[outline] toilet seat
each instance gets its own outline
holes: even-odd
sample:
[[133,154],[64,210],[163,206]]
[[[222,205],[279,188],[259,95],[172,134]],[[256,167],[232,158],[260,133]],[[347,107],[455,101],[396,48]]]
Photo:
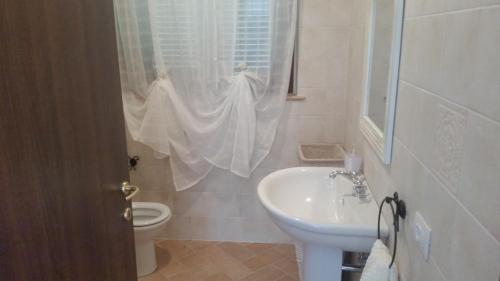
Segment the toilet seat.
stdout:
[[132,202],[133,218],[133,222],[134,228],[148,227],[165,221],[169,219],[171,215],[170,209],[166,205],[158,203],[148,202]]

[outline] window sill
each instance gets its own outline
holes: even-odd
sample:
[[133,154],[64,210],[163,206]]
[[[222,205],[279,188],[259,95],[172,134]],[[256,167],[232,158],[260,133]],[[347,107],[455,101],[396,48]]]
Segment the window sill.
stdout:
[[306,97],[304,96],[288,95],[286,99],[288,101],[302,101],[306,99]]

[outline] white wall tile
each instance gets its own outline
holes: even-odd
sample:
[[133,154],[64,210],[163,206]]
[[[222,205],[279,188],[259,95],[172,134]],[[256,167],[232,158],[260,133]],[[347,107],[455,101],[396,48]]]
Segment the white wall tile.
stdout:
[[474,8],[482,6],[482,5],[485,4],[480,2],[485,2],[487,1],[469,0],[447,0],[447,10],[450,11],[460,10]]
[[437,110],[438,112],[436,123],[435,135],[434,156],[431,161],[431,169],[452,192],[456,193],[460,177],[462,173],[461,167],[463,151],[463,144],[464,134],[467,118],[467,111],[461,108],[453,108],[444,104],[438,104]]
[[[451,197],[449,192],[445,188],[437,179],[431,176],[427,176],[427,184],[423,185],[423,190],[419,193],[422,197],[418,199],[419,203],[418,208],[413,211],[412,210],[413,216],[415,211],[419,211],[432,229],[431,246],[430,254],[441,269],[450,267],[451,242],[450,235],[450,229],[453,228],[456,217],[456,201]],[[419,252],[414,254],[421,255],[419,250]],[[413,217],[410,218],[413,223]],[[412,198],[408,198],[409,200],[413,200]]]
[[241,198],[239,193],[229,192],[215,192],[216,202],[216,217],[220,218],[235,217],[241,217],[242,213],[242,205]]
[[[352,14],[351,10],[353,6],[352,1],[338,0],[330,0],[328,9],[329,11],[329,21],[327,24],[331,26],[348,26],[351,24],[351,20]],[[309,0],[304,0],[307,1]]]
[[248,219],[261,220],[266,219],[268,215],[256,195],[257,194],[241,194],[241,214],[244,219]]
[[298,95],[303,96],[306,98],[304,101],[294,103],[295,107],[295,114],[306,115],[322,115],[327,114],[328,110],[330,109],[328,104],[326,103],[327,99],[327,89],[323,88],[299,88]]
[[169,192],[161,191],[157,191],[141,190],[133,200],[135,202],[139,202],[143,201],[150,202],[154,202],[166,204],[170,209],[173,214],[173,193]]
[[191,225],[189,217],[173,215],[168,222],[164,231],[163,232],[161,237],[165,238],[176,239],[193,239],[193,234],[191,230]]
[[471,95],[475,92],[473,82],[477,73],[476,69],[477,59],[477,54],[481,49],[478,40],[480,28],[479,22],[481,12],[478,10],[468,12],[443,15],[444,27],[444,43],[443,62],[441,72],[442,81],[440,82],[439,91],[435,92],[443,97],[459,104],[464,105],[467,97]]
[[367,27],[357,27],[352,29],[349,55],[348,76],[348,88],[349,98],[361,100],[364,91],[363,87],[363,83],[365,71],[365,59],[367,48],[367,33],[366,35]]
[[486,6],[487,5],[500,4],[500,0],[481,0],[481,3]]
[[329,0],[300,0],[302,10],[300,15],[301,21],[301,26],[306,27],[313,26],[311,27],[323,26],[327,26],[330,21],[330,11],[328,8],[329,4]]
[[248,180],[244,178],[231,173],[229,173],[225,170],[214,167],[210,173],[203,179],[198,183],[192,187],[186,190],[192,192],[222,192],[237,193],[241,192],[242,185]]
[[350,24],[352,3],[351,1],[339,0],[303,0],[302,3],[301,26],[310,26],[315,27],[322,26],[326,26],[330,27],[335,26],[347,26]]
[[416,210],[422,207],[422,201],[425,197],[426,192],[429,191],[429,179],[431,176],[429,172],[422,163],[415,158],[407,148],[399,139],[395,139],[394,143],[392,164],[389,166],[391,176],[402,198],[410,198],[413,200],[406,200],[408,210]]
[[459,281],[482,280],[489,280],[494,281],[498,280],[500,271],[500,244],[490,234],[485,231],[479,223],[462,208],[458,208],[455,225],[450,232],[454,234],[451,236],[452,242],[451,252],[449,257],[451,266],[449,276],[445,275],[449,280]]
[[405,3],[405,13],[407,17],[411,17],[436,13],[442,12],[446,10],[448,0],[406,0]]
[[304,61],[313,60],[325,60],[326,57],[329,56],[328,51],[332,44],[332,40],[329,36],[325,36],[331,29],[326,27],[308,26],[299,29],[299,52],[300,56]]
[[339,91],[344,95],[347,88],[348,68],[348,59],[347,55],[345,56],[337,56],[329,58],[329,62],[327,72],[328,79],[326,83],[326,88],[332,89],[337,92]]
[[200,217],[217,217],[217,200],[215,192],[194,192],[187,190],[185,191],[179,191],[174,194],[173,210],[174,214],[179,216]]
[[322,116],[304,116],[299,119],[299,133],[298,138],[299,142],[304,143],[318,143],[325,142],[324,120]]
[[444,33],[444,21],[442,17],[424,17],[404,21],[405,28],[403,36],[403,46],[400,73],[400,79],[410,82],[420,87],[432,92],[437,92],[442,78],[440,71],[443,59]]
[[436,120],[438,120],[438,112],[437,99],[431,95],[418,88],[411,85],[414,97],[412,101],[416,102],[413,104],[414,108],[413,115],[411,119],[412,124],[409,148],[417,157],[421,161],[426,165],[429,166],[434,156],[435,140]]
[[298,84],[299,88],[310,87],[319,87],[326,88],[329,82],[329,76],[328,78],[329,70],[329,61],[325,58],[320,57],[312,59],[305,59],[299,56],[298,69]]
[[[329,45],[329,49],[327,55],[330,57],[338,57],[347,58],[349,51],[350,40],[351,30],[349,27],[335,27],[327,29],[323,36],[328,38]],[[343,2],[348,2],[347,0]]]
[[254,171],[251,176],[242,188],[241,190],[241,194],[251,194],[255,195],[256,193],[257,187],[260,181],[266,176],[275,170],[274,168],[269,170],[261,166],[264,166],[262,165],[257,168]]
[[343,144],[345,137],[345,126],[346,122],[344,113],[338,113],[332,112],[332,114],[327,115],[322,118],[322,125],[324,136],[321,142],[326,143],[334,143]]
[[498,216],[500,209],[500,134],[500,124],[486,119],[476,114],[471,114],[466,130],[462,174],[460,181],[458,196],[464,204],[492,234],[496,239],[500,241],[500,220]]
[[224,241],[241,241],[250,242],[273,243],[287,243],[291,242],[291,238],[276,227],[268,218],[264,220],[247,219],[237,218],[225,218],[227,219],[218,218],[218,239]]
[[397,101],[396,109],[395,128],[395,136],[403,143],[408,147],[412,143],[412,139],[414,130],[414,120],[415,112],[417,108],[415,105],[418,104],[420,96],[418,92],[419,90],[412,86],[406,83],[403,82],[399,83]]
[[139,186],[143,190],[158,190],[169,191],[173,190],[173,184],[170,167],[169,165],[147,165],[143,163],[139,163],[139,165],[136,170],[130,171],[130,181],[134,184]]
[[468,95],[467,104],[471,109],[488,116],[496,121],[500,121],[500,74],[500,57],[498,54],[498,46],[500,46],[500,7],[496,6],[495,8],[486,9],[481,11],[478,43],[480,47],[477,49],[476,58],[477,62],[474,70],[475,74],[474,81],[474,92]]
[[352,0],[351,26],[352,27],[356,27],[364,25],[369,22],[370,14],[370,9],[371,1],[369,0]]

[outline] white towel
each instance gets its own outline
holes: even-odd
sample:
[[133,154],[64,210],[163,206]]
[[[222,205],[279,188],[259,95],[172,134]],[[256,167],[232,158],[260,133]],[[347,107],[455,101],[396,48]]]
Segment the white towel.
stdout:
[[397,275],[398,276],[396,265],[395,262],[390,269],[389,266],[392,258],[390,254],[388,249],[381,240],[376,240],[372,248],[363,271],[360,281],[398,281]]

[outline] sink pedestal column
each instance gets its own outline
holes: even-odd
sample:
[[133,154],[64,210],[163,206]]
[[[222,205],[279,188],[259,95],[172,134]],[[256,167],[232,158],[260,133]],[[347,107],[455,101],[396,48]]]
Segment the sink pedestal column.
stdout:
[[304,248],[303,269],[304,281],[341,281],[341,277],[343,257],[343,251],[337,248],[324,245],[305,243]]

